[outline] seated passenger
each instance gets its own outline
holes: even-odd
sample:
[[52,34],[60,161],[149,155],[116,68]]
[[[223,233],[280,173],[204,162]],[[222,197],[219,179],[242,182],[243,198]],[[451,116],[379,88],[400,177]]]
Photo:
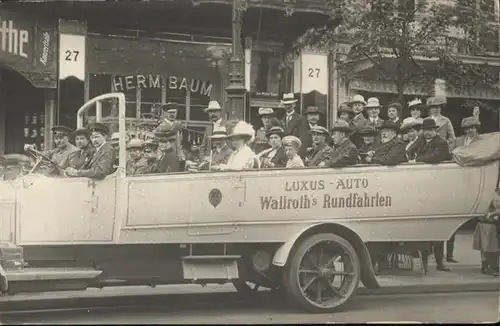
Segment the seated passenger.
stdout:
[[311,134],[313,143],[313,148],[310,154],[306,159],[306,166],[325,166],[325,162],[329,159],[332,154],[333,149],[327,145],[330,139],[328,130],[321,126],[315,126],[310,129]]
[[208,161],[209,161],[207,156],[207,158],[203,157],[204,152],[201,147],[197,144],[192,144],[190,145],[190,149],[186,154],[186,160],[184,166],[185,170],[190,171],[196,171],[200,169],[202,165],[205,166]]
[[342,167],[356,164],[358,160],[358,151],[356,147],[352,141],[351,142],[347,136],[353,131],[345,121],[339,120],[334,123],[332,130],[332,137],[334,145],[331,157],[325,162],[325,166],[330,167]]
[[361,139],[362,144],[358,149],[359,155],[359,159],[360,163],[369,163],[364,159],[367,157],[367,153],[375,149],[376,145],[376,140],[377,132],[375,128],[370,126],[363,126],[357,130],[353,136],[356,136]]
[[119,164],[119,134],[120,133],[116,132],[112,134],[110,142],[115,151],[115,156],[116,158],[113,167],[116,170],[118,168]]
[[287,162],[288,158],[285,152],[282,142],[282,138],[284,134],[284,129],[278,126],[275,126],[266,131],[266,136],[271,147],[259,153],[258,156],[261,162],[260,166],[263,168],[285,167]]
[[281,126],[280,121],[276,118],[276,114],[272,108],[259,108],[258,113],[261,119],[263,126],[256,131],[255,139],[253,145],[253,149],[255,153],[259,153],[269,148],[270,147],[268,141],[266,133],[272,127],[277,126]]
[[130,176],[138,174],[138,170],[143,169],[147,165],[147,161],[143,158],[143,150],[144,142],[140,139],[134,138],[129,141],[127,145],[127,150],[128,156],[126,164],[126,176]]
[[416,150],[420,142],[424,140],[423,136],[420,136],[422,123],[423,123],[423,119],[419,118],[414,118],[410,117],[410,118],[405,119],[401,127],[401,131],[404,135],[403,139],[405,139],[405,148],[406,156],[408,160],[415,160],[416,156]]
[[284,147],[284,149],[288,159],[285,168],[305,167],[302,159],[298,153],[302,145],[302,143],[300,139],[294,136],[289,135],[283,138],[282,142]]
[[85,165],[89,163],[92,158],[94,154],[94,149],[91,144],[90,137],[90,131],[85,128],[80,128],[75,131],[75,143],[79,150],[74,152],[70,154],[69,159],[69,166],[77,170],[85,167]]
[[[73,129],[63,126],[54,126],[52,129],[54,141],[56,147],[54,149],[42,152],[44,154],[54,162],[61,170],[54,173],[62,173],[64,169],[70,166],[69,162],[69,158],[70,154],[79,150],[79,149],[70,142],[71,134]],[[35,149],[35,145],[24,145],[25,152],[28,149]]]
[[165,133],[156,131],[155,134],[155,138],[158,144],[161,155],[158,161],[158,173],[176,172],[180,172],[180,162],[175,149],[177,138],[177,133]]
[[464,134],[456,139],[454,148],[468,146],[473,142],[478,140],[481,138],[478,131],[481,125],[480,121],[474,116],[470,117],[467,117],[463,119],[461,123],[461,127],[463,130]]
[[258,158],[248,145],[254,139],[255,131],[251,125],[243,121],[237,122],[228,138],[232,145],[233,151],[228,159],[227,164],[220,164],[218,167],[214,165],[214,169],[223,170],[242,170],[255,168],[257,162],[258,166]]
[[137,169],[136,174],[151,174],[158,173],[158,144],[155,140],[151,139],[144,142],[143,147],[144,158],[146,161],[145,165]]
[[113,172],[113,165],[115,161],[115,151],[111,145],[106,142],[106,137],[109,132],[109,130],[107,126],[101,123],[93,123],[88,125],[87,129],[91,132],[91,142],[95,149],[95,152],[92,158],[86,166],[78,170],[70,167],[65,170],[65,175],[72,177],[86,177],[98,179],[102,179]]
[[221,164],[227,164],[228,161],[233,151],[226,143],[228,137],[226,127],[221,126],[214,129],[212,136],[210,136],[212,146],[214,147],[211,152],[210,151],[211,156],[207,162],[206,160],[202,167],[204,169],[212,169],[217,170]]
[[388,121],[384,121],[381,126],[380,133],[380,144],[377,145],[374,150],[369,151],[365,159],[367,163],[372,163],[384,165],[396,165],[407,161],[404,142],[397,137],[400,129],[398,122]]
[[423,120],[422,130],[423,128],[423,136],[425,141],[421,142],[416,150],[416,162],[421,162],[433,164],[439,163],[443,161],[448,160],[450,155],[447,141],[440,137],[437,131],[438,126],[436,124],[435,120],[431,118],[427,118]]

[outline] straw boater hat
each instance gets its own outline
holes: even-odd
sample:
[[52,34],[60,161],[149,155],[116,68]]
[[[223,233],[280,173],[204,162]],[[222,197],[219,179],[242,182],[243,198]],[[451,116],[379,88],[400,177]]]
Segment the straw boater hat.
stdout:
[[281,100],[281,104],[285,104],[284,105],[288,104],[292,104],[297,102],[298,100],[294,98],[294,94],[292,93],[286,93],[283,95],[283,99]]
[[442,98],[430,97],[427,100],[427,107],[440,107],[446,104],[446,103],[445,99]]
[[220,126],[220,127],[214,129],[212,136],[209,137],[212,139],[224,139],[228,136],[226,128],[224,126]]
[[272,108],[268,108],[260,107],[258,111],[258,115],[262,117],[263,116],[274,116],[275,114],[274,110]]
[[319,126],[315,126],[311,128],[309,132],[312,134],[314,133],[329,136],[329,132],[328,131],[325,127]]
[[87,127],[87,128],[91,133],[96,132],[100,133],[105,136],[109,134],[109,128],[105,125],[101,123],[90,123]]
[[350,106],[351,104],[351,106],[356,103],[362,103],[360,104],[366,105],[367,103],[362,95],[355,95],[349,103]]
[[144,141],[140,139],[136,138],[134,138],[130,140],[126,146],[126,149],[142,149],[144,145]]
[[358,129],[356,130],[356,134],[367,137],[368,136],[376,136],[378,133],[376,129],[372,126],[366,125],[367,126],[362,126]]
[[365,109],[376,108],[380,108],[381,106],[378,98],[374,97],[372,97],[367,100],[367,104],[365,105]]
[[284,130],[282,127],[278,126],[274,126],[267,130],[265,135],[269,138],[272,134],[277,135],[282,138],[284,134]]
[[228,137],[243,136],[250,138],[249,142],[253,142],[255,135],[255,131],[253,127],[251,125],[244,121],[239,121],[234,127],[231,133]]
[[310,114],[319,114],[321,113],[319,108],[315,106],[310,106],[308,107],[307,107],[303,114],[304,116]]
[[349,133],[353,130],[350,128],[348,123],[342,120],[337,120],[333,125],[331,131],[340,131],[344,132]]
[[295,136],[291,135],[284,137],[282,141],[283,146],[289,146],[294,147],[297,151],[302,145],[302,143],[300,139]]
[[416,118],[410,117],[406,119],[405,119],[402,124],[400,128],[401,132],[405,133],[411,129],[421,129],[421,127],[423,123],[423,119],[421,118]]
[[481,126],[481,124],[479,120],[474,116],[470,116],[472,117],[467,117],[462,120],[461,123],[461,128],[464,129],[475,127],[477,128]]
[[212,100],[214,101],[210,101],[207,107],[207,108],[204,109],[205,112],[216,111],[222,111],[222,107],[220,105],[218,101]]
[[423,121],[422,125],[422,129],[426,130],[433,129],[437,129],[438,127],[434,119],[430,118],[425,118]]

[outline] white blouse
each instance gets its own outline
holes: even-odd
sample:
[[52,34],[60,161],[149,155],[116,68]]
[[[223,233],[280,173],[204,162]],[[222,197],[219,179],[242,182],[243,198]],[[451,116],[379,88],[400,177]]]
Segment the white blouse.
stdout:
[[304,167],[305,167],[303,161],[299,155],[295,155],[292,159],[288,159],[287,163],[285,168]]
[[233,151],[228,160],[227,164],[221,164],[220,167],[221,170],[237,170],[252,169],[256,161],[256,156],[252,150],[246,145],[238,150]]

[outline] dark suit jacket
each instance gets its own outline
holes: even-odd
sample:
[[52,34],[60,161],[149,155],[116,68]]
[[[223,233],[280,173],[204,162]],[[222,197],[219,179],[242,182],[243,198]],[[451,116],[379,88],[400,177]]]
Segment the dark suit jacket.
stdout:
[[312,157],[307,166],[318,166],[321,162],[325,162],[325,163],[330,159],[333,154],[333,149],[329,146],[323,143],[321,143],[316,147],[314,148],[312,154],[311,152],[311,157]]
[[368,164],[365,159],[367,156],[363,154],[369,153],[368,152],[373,150],[374,151],[377,146],[378,145],[374,143],[368,145],[363,143],[362,144],[359,148],[358,153],[359,151],[359,162],[363,164]]
[[108,143],[104,143],[94,154],[91,160],[80,170],[78,170],[78,176],[98,179],[102,179],[113,172],[113,165],[115,161],[115,149]]
[[212,153],[212,166],[217,165],[223,164],[227,164],[228,159],[232,153],[234,151],[226,145],[222,147],[220,152],[218,152],[214,150]]
[[164,153],[158,164],[158,173],[179,172],[180,170],[180,163],[175,150],[174,149],[170,149]]
[[[206,128],[202,142],[201,146],[203,149],[205,157],[210,155],[210,151],[212,148],[212,143],[210,138],[213,134],[213,122],[211,121],[209,126]],[[226,121],[222,120],[220,124],[221,127],[224,126]]]
[[438,135],[428,143],[424,140],[420,145],[416,152],[416,162],[422,162],[432,164],[436,164],[449,159],[450,155],[447,141],[444,140]]
[[376,164],[387,165],[396,165],[407,161],[405,150],[405,143],[396,137],[394,139],[386,143],[382,143],[378,145],[375,149],[375,153],[373,157],[371,162]]
[[[288,156],[287,158],[283,145],[277,151],[275,155],[271,158],[270,162],[274,163],[275,167],[285,167],[288,160]],[[260,158],[264,158],[268,156],[266,155],[273,149],[266,149],[267,152],[261,155]],[[265,167],[260,166],[263,168]]]
[[283,121],[285,135],[291,135],[295,136],[301,140],[302,144],[301,148],[299,150],[299,154],[301,157],[305,157],[307,153],[307,145],[309,137],[310,137],[309,132],[309,127],[306,118],[294,112],[289,122],[286,121],[286,115]]
[[358,160],[358,151],[355,145],[347,138],[343,142],[339,144],[334,146],[331,158],[325,161],[325,166],[332,167],[340,167],[352,165],[356,164]]
[[92,146],[88,146],[86,149],[73,152],[69,155],[69,166],[73,168],[78,170],[84,168],[85,164],[88,164],[92,158],[94,154],[94,150]]
[[406,147],[408,146],[409,142],[405,142],[405,149],[408,160],[414,160],[416,157],[418,149],[422,146],[425,141],[424,137],[420,136],[418,136],[415,142],[413,142],[407,149]]

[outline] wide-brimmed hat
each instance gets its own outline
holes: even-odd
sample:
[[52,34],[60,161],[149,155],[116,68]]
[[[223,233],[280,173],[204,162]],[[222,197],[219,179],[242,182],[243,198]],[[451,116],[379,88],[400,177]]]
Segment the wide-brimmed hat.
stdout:
[[258,111],[258,115],[262,117],[263,116],[274,116],[275,114],[274,110],[272,108],[268,108],[260,107]]
[[87,128],[91,133],[94,132],[98,132],[104,135],[106,135],[109,133],[109,129],[105,124],[99,123],[92,123],[88,124]]
[[342,103],[338,108],[337,110],[338,114],[342,113],[346,112],[344,113],[354,114],[354,113],[351,107],[350,107],[348,103]]
[[398,102],[394,102],[390,104],[387,107],[387,109],[391,108],[395,108],[398,112],[401,112],[402,108],[402,105]]
[[464,129],[469,128],[476,127],[476,128],[481,126],[481,122],[474,116],[470,116],[472,117],[467,117],[462,120],[461,123],[461,128]]
[[319,114],[321,113],[319,108],[315,106],[311,106],[307,107],[305,111],[303,113],[304,116],[310,114]]
[[413,110],[422,110],[426,107],[425,106],[420,99],[414,99],[408,103],[408,107],[410,111]]
[[375,136],[379,133],[378,132],[375,127],[367,125],[363,126],[362,126],[356,130],[356,134],[357,134],[361,136]]
[[431,129],[437,129],[438,127],[434,119],[430,118],[425,118],[423,121],[422,125],[422,129],[426,130]]
[[312,134],[313,133],[322,134],[328,136],[329,134],[328,130],[324,127],[320,126],[315,126],[311,128],[309,132]]
[[162,110],[165,112],[177,112],[178,110],[178,103],[173,102],[169,102],[163,105],[162,106]]
[[334,131],[342,131],[348,133],[349,133],[353,130],[348,126],[350,125],[346,122],[342,120],[338,120],[336,121],[335,121],[331,129],[332,133]]
[[228,137],[227,131],[225,127],[224,126],[220,126],[220,127],[214,129],[213,132],[212,136],[209,137],[212,139],[224,139]]
[[381,106],[378,98],[374,97],[372,97],[368,99],[366,105],[365,104],[365,109],[376,108],[380,108]]
[[295,136],[291,135],[284,137],[282,141],[283,146],[291,146],[295,148],[295,149],[299,149],[302,145],[302,143],[300,139]]
[[85,138],[90,138],[91,133],[90,132],[87,128],[78,128],[74,133],[75,136],[77,136],[81,135],[87,137]]
[[386,129],[390,129],[395,131],[398,132],[400,131],[400,126],[399,124],[392,121],[386,120],[384,120],[379,129],[381,130]]
[[207,108],[204,109],[205,112],[216,111],[221,111],[222,109],[218,101],[212,100],[214,101],[210,101],[207,107]]
[[427,107],[441,106],[446,104],[446,100],[442,98],[430,97],[427,100]]
[[144,141],[140,139],[136,138],[132,138],[128,143],[127,142],[126,149],[142,149],[144,144]]
[[368,104],[367,103],[362,95],[355,95],[351,100],[349,103],[350,106],[351,104],[351,106],[356,103],[360,103],[364,105]]
[[265,136],[268,137],[269,137],[274,134],[275,135],[279,135],[277,136],[283,137],[284,133],[284,129],[282,127],[278,126],[273,126],[266,131]]
[[292,104],[297,102],[299,100],[295,99],[295,98],[293,93],[286,93],[282,95],[284,96],[283,97],[281,101],[281,104]]
[[74,131],[70,128],[62,125],[57,125],[50,129],[54,133],[61,133],[69,135]]
[[404,120],[400,128],[401,132],[406,132],[411,129],[421,129],[423,123],[423,119],[421,118],[417,118],[409,117]]
[[231,132],[232,133],[227,136],[230,137],[241,136],[245,136],[250,137],[250,142],[254,140],[255,135],[255,131],[253,127],[248,123],[244,121],[238,121]]

